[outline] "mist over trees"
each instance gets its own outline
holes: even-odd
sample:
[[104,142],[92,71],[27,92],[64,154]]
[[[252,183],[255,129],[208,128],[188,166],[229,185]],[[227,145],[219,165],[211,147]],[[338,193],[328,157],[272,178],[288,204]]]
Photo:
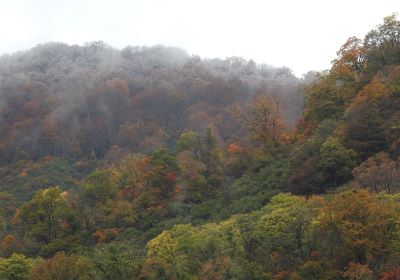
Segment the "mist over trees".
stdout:
[[242,134],[235,128],[234,120],[230,111],[235,105],[249,103],[256,95],[269,96],[280,100],[287,125],[291,127],[301,113],[302,103],[302,94],[299,88],[301,81],[294,76],[289,69],[257,64],[239,57],[205,60],[187,54],[184,50],[160,46],[150,47],[127,47],[121,50],[114,49],[102,42],[93,42],[83,46],[71,46],[61,43],[50,43],[38,46],[28,51],[2,56],[0,60],[0,139],[1,161],[19,159],[38,159],[47,155],[73,158],[93,156],[102,159],[113,145],[129,151],[150,151],[155,148],[170,147],[185,130],[201,130],[212,125],[220,143],[229,143]]

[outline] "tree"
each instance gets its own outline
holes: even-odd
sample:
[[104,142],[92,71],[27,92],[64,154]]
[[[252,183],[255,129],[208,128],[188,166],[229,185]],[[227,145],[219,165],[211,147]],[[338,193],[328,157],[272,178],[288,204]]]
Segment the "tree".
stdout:
[[269,270],[275,273],[281,272],[295,267],[310,257],[311,253],[316,250],[318,235],[312,224],[313,219],[315,219],[317,215],[312,202],[317,205],[322,202],[314,199],[309,201],[302,197],[298,197],[288,194],[280,194],[273,197],[270,202],[265,208],[265,214],[261,215],[255,225],[253,242],[262,248],[262,250],[257,250],[261,255],[265,260]]
[[175,157],[167,151],[163,149],[161,149],[153,152],[150,159],[150,163],[152,167],[152,175],[150,179],[150,184],[161,189],[164,198],[167,198],[171,193],[175,184],[176,179],[179,169],[177,161]]
[[367,64],[365,47],[363,45],[361,40],[355,37],[350,37],[337,53],[338,57],[333,61],[333,65],[331,70],[333,75],[338,79],[346,82],[351,81],[357,81],[364,73],[366,69]]
[[19,249],[22,247],[22,243],[18,241],[14,235],[8,234],[1,240],[0,246],[2,253],[3,256],[7,257],[14,253]]
[[203,199],[213,197],[221,187],[223,181],[222,158],[222,152],[217,146],[216,140],[210,128],[208,128],[200,134],[190,131],[183,133],[177,142],[177,145],[180,151],[177,156],[178,165],[181,171],[181,183],[186,185],[186,191],[187,199],[197,202],[199,202]]
[[51,258],[47,260],[40,261],[33,267],[32,272],[32,276],[31,280],[51,280],[55,279],[64,280],[86,280],[95,279],[95,274],[94,267],[92,263],[88,258],[81,256],[74,255],[68,256],[62,251]]
[[[340,272],[336,271],[329,267],[329,263],[324,261],[309,260],[305,262],[298,268],[298,275],[294,274],[299,278],[293,277],[293,280],[318,280],[325,279],[323,280],[339,279]],[[365,279],[368,280],[370,279]]]
[[83,196],[89,204],[95,204],[99,202],[101,203],[106,201],[107,199],[115,197],[117,190],[115,183],[112,179],[110,172],[110,170],[104,169],[98,169],[87,177],[82,187]]
[[250,105],[244,108],[238,107],[234,110],[234,115],[244,126],[250,133],[252,141],[262,145],[267,150],[277,145],[284,130],[284,122],[282,116],[281,105],[279,100],[274,100],[270,97],[262,95],[255,97]]
[[352,280],[373,280],[374,278],[373,272],[367,265],[363,265],[358,263],[349,263],[349,265],[346,270],[343,274],[347,279]]
[[128,193],[128,197],[124,197],[128,200],[133,200],[144,191],[146,187],[150,184],[150,178],[153,172],[152,167],[150,163],[151,157],[140,154],[128,154],[115,166],[115,170],[118,175],[118,179],[119,183],[124,190],[124,194]]
[[141,273],[141,279],[208,279],[217,275],[224,275],[223,279],[246,279],[244,278],[239,278],[235,269],[235,265],[243,261],[244,249],[243,238],[236,219],[232,219],[218,224],[207,224],[200,228],[196,228],[190,225],[176,225],[172,229],[163,232],[155,238],[148,242],[147,249],[147,255]]
[[371,30],[365,37],[364,41],[364,45],[367,49],[368,69],[369,73],[373,74],[374,73],[385,65],[389,65],[399,63],[400,45],[400,21],[397,20],[395,14],[385,17],[383,24],[379,25],[377,29]]
[[39,242],[49,243],[54,239],[58,237],[61,230],[61,227],[64,217],[66,217],[68,207],[67,204],[67,199],[68,193],[63,191],[58,187],[52,187],[47,189],[39,190],[31,200],[21,206],[16,215],[16,219],[20,221],[26,235],[34,239]]
[[191,151],[196,160],[205,163],[209,163],[212,159],[212,152],[214,152],[216,148],[216,141],[214,137],[210,128],[208,128],[201,134],[197,133],[193,131],[183,132],[177,142],[177,146],[180,151]]
[[98,245],[94,250],[91,259],[99,277],[99,279],[121,279],[119,280],[128,279],[138,279],[138,277],[144,256],[144,249],[138,246],[141,242],[136,241],[130,242],[113,242],[103,245]]
[[342,93],[339,88],[335,78],[328,74],[328,75],[321,76],[318,82],[312,84],[305,88],[306,95],[305,98],[305,104],[304,117],[305,125],[313,127],[327,119],[338,119],[344,110],[345,99]]
[[386,271],[384,272],[381,277],[380,280],[396,280],[400,279],[400,267],[396,266],[398,267],[394,267],[392,270]]
[[390,194],[391,193],[397,192],[400,187],[400,168],[397,163],[393,160],[391,160],[387,153],[381,152],[369,158],[353,170],[353,173],[356,180],[360,187],[366,188],[372,191],[376,192],[385,191]]
[[9,280],[27,280],[31,279],[31,275],[32,261],[28,259],[23,255],[19,254],[14,254],[8,259],[0,259],[0,279]]
[[364,43],[368,48],[372,48],[377,47],[388,45],[393,47],[400,43],[400,22],[396,19],[396,15],[394,14],[384,18],[383,24],[379,25],[377,30],[372,30],[366,35]]
[[385,94],[385,91],[382,91],[382,86],[380,87],[372,86],[374,87],[366,87],[364,91],[360,92],[360,95],[368,95],[362,98],[361,96],[356,97],[356,101],[360,98],[359,102],[354,102],[350,107],[347,114],[347,125],[346,123],[344,142],[347,146],[357,151],[358,156],[361,160],[365,160],[372,155],[386,149],[388,145],[387,141],[388,139],[384,132],[384,125],[386,121],[384,116],[382,116],[382,112],[373,96],[381,96]]
[[319,167],[324,177],[324,184],[327,186],[337,186],[346,182],[350,179],[352,174],[351,171],[355,164],[353,160],[356,154],[353,150],[345,148],[337,138],[330,137],[323,143],[320,150],[320,154]]
[[81,186],[77,206],[82,221],[86,229],[90,231],[98,230],[100,228],[105,230],[116,227],[121,228],[133,225],[137,218],[137,210],[138,206],[132,203],[137,195],[141,192],[141,180],[143,179],[138,177],[143,175],[135,172],[140,172],[134,164],[140,164],[135,161],[140,158],[128,156],[116,166],[113,165],[108,167],[96,170],[86,178]]
[[[320,209],[321,213],[318,219],[318,223],[321,228],[321,233],[324,237],[324,242],[321,251],[326,253],[328,258],[337,259],[338,263],[341,268],[346,267],[351,263],[366,265],[376,273],[378,273],[381,265],[391,258],[395,258],[398,251],[398,246],[397,241],[399,237],[398,222],[398,207],[394,202],[389,199],[385,198],[380,199],[370,193],[366,190],[351,190],[336,195],[328,202],[326,206]],[[353,267],[355,269],[364,267]]]
[[[190,246],[190,242],[194,233],[194,229],[189,225],[179,225],[174,227],[171,231],[162,233],[148,243],[147,259],[141,272],[141,276],[145,279],[149,276],[149,279],[184,279],[190,277],[190,275],[195,273],[191,258],[188,258],[185,253],[185,247]],[[190,241],[188,242],[183,242],[181,241]]]

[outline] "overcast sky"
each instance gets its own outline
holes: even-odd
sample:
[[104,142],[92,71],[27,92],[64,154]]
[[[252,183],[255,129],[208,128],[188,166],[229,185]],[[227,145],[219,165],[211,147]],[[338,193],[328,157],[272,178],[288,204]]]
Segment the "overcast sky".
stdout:
[[348,37],[355,35],[361,38],[371,29],[382,22],[382,18],[393,13],[400,14],[400,0],[249,0],[243,1],[225,0],[29,0],[0,0],[0,54],[29,49],[37,44],[52,41],[57,41],[81,45],[88,41],[101,40],[117,48],[122,48],[128,45],[148,45],[161,44],[184,48],[191,54],[199,55],[204,58],[238,56],[273,65],[290,67],[299,76],[309,70],[320,70],[329,68],[336,52]]

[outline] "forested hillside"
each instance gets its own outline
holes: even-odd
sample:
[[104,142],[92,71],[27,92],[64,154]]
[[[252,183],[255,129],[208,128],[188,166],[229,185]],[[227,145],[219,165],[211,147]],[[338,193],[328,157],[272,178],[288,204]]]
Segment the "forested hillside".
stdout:
[[99,41],[80,46],[50,43],[0,58],[0,255],[0,279],[272,279],[276,280],[349,279],[400,280],[400,80],[400,21],[394,16],[388,16],[362,40],[352,36],[340,48],[330,70],[320,73],[310,72],[301,79],[295,77],[288,68],[278,68],[235,57],[224,59],[201,59],[180,49],[164,47],[130,47],[120,50],[114,49]]
[[286,68],[276,68],[235,57],[224,60],[202,60],[195,56],[189,56],[184,50],[162,47],[128,47],[122,50],[113,49],[102,42],[94,42],[82,47],[56,43],[40,45],[28,51],[0,57],[1,139],[2,163],[20,159],[36,160],[46,156],[60,157],[69,159],[86,158],[103,158],[113,145],[130,152],[148,152],[161,147],[172,149],[181,133],[187,130],[203,130],[208,127],[212,127],[215,135],[222,144],[230,143],[239,135],[230,112],[235,105],[248,103],[256,96],[279,97],[288,124],[292,124],[301,114],[302,95],[299,89],[300,81]]

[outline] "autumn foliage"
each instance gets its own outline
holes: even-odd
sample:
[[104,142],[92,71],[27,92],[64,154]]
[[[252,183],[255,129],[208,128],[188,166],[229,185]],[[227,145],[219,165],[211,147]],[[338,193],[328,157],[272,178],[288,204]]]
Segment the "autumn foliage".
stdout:
[[70,46],[60,43],[43,44],[27,51],[0,57],[0,279],[10,280],[43,279],[214,279],[351,280],[400,280],[400,109],[400,24],[395,15],[387,17],[362,40],[351,36],[339,50],[330,70],[319,73],[310,72],[301,79],[295,77],[287,67],[277,68],[234,57],[224,59],[201,59],[180,49],[163,47],[128,47],[118,51],[100,41],[82,46]]

